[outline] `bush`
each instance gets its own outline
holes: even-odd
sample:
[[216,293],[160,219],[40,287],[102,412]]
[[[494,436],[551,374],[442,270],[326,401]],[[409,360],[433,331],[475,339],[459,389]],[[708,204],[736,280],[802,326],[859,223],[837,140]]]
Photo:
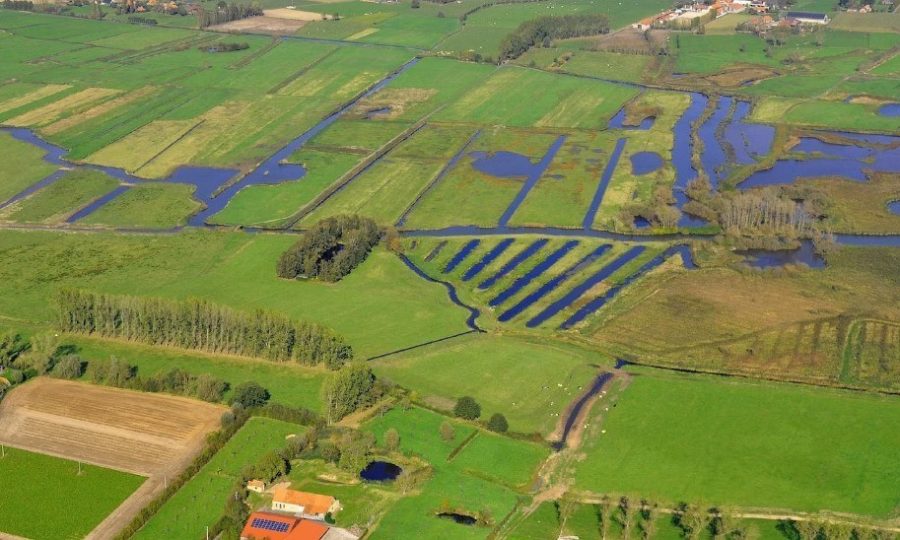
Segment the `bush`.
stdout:
[[504,415],[498,413],[494,413],[489,420],[487,426],[489,430],[499,433],[504,433],[508,431],[508,423]]
[[481,406],[471,397],[466,396],[459,398],[454,408],[454,415],[461,418],[469,420],[475,420],[481,416]]
[[227,388],[227,384],[222,380],[208,374],[201,374],[193,381],[191,393],[196,397],[204,401],[211,402],[217,402],[221,401]]
[[51,374],[53,377],[72,380],[81,377],[83,370],[83,361],[79,356],[72,354],[64,356],[57,361],[52,370]]
[[300,277],[315,278],[330,282],[335,282],[346,276],[357,266],[364,261],[370,251],[380,240],[382,232],[373,220],[354,215],[341,215],[322,220],[305,233],[293,246],[283,253],[277,264],[277,275],[282,278],[293,279]]
[[231,403],[238,403],[244,408],[260,407],[266,403],[270,397],[270,393],[256,382],[249,381],[240,384],[235,388]]
[[8,369],[5,374],[5,376],[11,384],[17,384],[22,383],[25,379],[25,375],[23,371],[19,369]]

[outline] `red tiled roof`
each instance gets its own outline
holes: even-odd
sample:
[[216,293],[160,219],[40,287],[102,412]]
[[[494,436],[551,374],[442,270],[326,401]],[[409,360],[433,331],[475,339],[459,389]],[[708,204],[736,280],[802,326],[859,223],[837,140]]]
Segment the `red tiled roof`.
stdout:
[[[241,539],[266,540],[320,540],[328,532],[328,527],[320,522],[296,518],[268,512],[255,512],[250,515],[241,534]],[[274,530],[270,527],[261,526],[261,521],[268,524],[275,523],[285,525],[279,530]]]

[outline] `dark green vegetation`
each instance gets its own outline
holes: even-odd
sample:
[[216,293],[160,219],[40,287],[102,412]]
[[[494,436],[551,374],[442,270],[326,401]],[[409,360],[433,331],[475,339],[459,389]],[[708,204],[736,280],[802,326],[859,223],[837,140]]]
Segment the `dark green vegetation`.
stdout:
[[290,361],[310,365],[322,363],[335,370],[352,357],[352,350],[341,338],[329,330],[315,324],[292,321],[275,313],[259,310],[253,313],[242,312],[201,300],[178,302],[156,298],[144,298],[98,294],[86,290],[61,290],[56,297],[58,329],[68,333],[95,334],[104,337],[211,352],[263,358],[274,361]]
[[309,278],[317,278],[330,282],[335,282],[350,274],[352,270],[365,260],[371,250],[379,241],[382,233],[374,221],[356,216],[341,215],[323,220],[304,233],[299,241],[282,254],[278,262],[277,273],[279,277],[291,279],[300,277]]
[[[0,521],[4,532],[39,540],[82,537],[89,532],[140,486],[144,479],[134,475],[12,448],[6,446],[0,461],[0,489],[4,494],[0,503]],[[21,506],[29,501],[36,503],[27,512]],[[66,512],[60,512],[59,508],[66,508]]]

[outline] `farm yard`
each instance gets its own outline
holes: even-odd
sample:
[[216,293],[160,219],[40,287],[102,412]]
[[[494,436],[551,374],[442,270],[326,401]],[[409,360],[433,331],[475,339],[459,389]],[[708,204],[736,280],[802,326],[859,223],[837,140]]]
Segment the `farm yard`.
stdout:
[[[664,23],[708,8],[653,0],[418,1],[264,0],[257,6],[174,3],[157,6],[138,0],[143,12],[122,5],[0,6],[0,416],[0,493],[18,492],[15,502],[0,496],[0,534],[28,538],[236,538],[287,488],[340,498],[339,510],[304,518],[347,538],[641,539],[890,540],[900,527],[897,417],[900,412],[900,38],[896,10],[885,4],[768,1],[770,19],[719,1],[689,26]],[[822,13],[827,25],[797,21]]]

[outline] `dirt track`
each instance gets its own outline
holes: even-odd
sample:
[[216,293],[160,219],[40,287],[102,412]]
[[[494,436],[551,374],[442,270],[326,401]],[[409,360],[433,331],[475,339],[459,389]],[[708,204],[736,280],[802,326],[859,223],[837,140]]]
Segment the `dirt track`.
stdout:
[[131,391],[41,377],[15,389],[0,404],[0,443],[18,448],[80,461],[148,477],[147,481],[87,537],[93,539],[110,538],[165,486],[166,479],[178,474],[202,448],[206,435],[218,427],[223,407],[185,398]]

